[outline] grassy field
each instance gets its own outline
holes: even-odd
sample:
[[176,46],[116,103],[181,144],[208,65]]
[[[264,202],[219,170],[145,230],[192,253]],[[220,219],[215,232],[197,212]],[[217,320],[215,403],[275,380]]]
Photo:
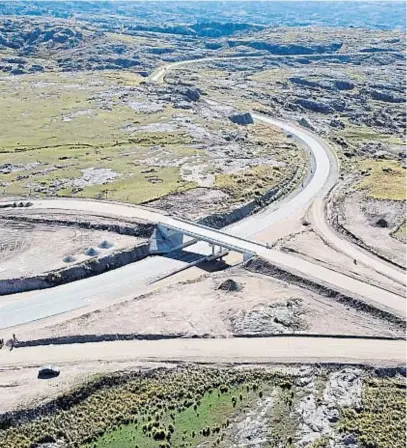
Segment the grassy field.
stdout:
[[[56,399],[49,412],[44,412],[31,421],[20,424],[12,420],[2,421],[0,427],[0,446],[26,448],[42,443],[64,439],[70,447],[83,448],[180,448],[204,446],[222,448],[239,445],[251,435],[268,441],[264,446],[291,448],[302,438],[301,419],[301,403],[311,398],[309,389],[300,386],[295,375],[262,369],[220,369],[189,366],[170,369],[157,369],[143,373],[116,373],[105,376],[100,376]],[[404,404],[405,384],[403,379],[385,380],[366,376],[364,385],[363,404],[361,409],[345,408],[340,411],[341,419],[335,428],[335,435],[354,433],[361,448],[400,448],[406,444],[403,429],[405,422]],[[324,405],[324,392],[330,372],[322,370],[314,377],[317,406]],[[333,433],[315,439],[309,446],[313,448],[331,447]]]
[[342,118],[342,121],[346,124],[346,128],[338,132],[338,136],[339,135],[349,141],[356,143],[365,141],[369,141],[380,142],[398,145],[404,145],[404,140],[400,137],[395,136],[391,134],[386,134],[375,131],[374,129],[366,126],[356,126],[351,124],[346,118]]
[[259,197],[269,189],[276,185],[283,180],[284,176],[282,170],[278,167],[269,166],[260,166],[249,169],[233,174],[220,174],[216,176],[216,187],[228,192],[236,201],[246,201],[251,198],[255,197]]
[[356,188],[366,190],[369,197],[378,199],[401,200],[406,200],[406,170],[402,168],[399,162],[386,160],[375,161],[373,160],[365,160],[360,163],[360,167],[361,171],[369,173]]
[[134,374],[127,377],[119,374],[97,378],[84,386],[58,399],[57,403],[58,411],[45,415],[41,418],[17,427],[3,425],[0,429],[0,446],[27,447],[42,440],[51,440],[63,437],[69,441],[69,446],[100,447],[164,447],[171,441],[173,447],[190,446],[191,441],[207,440],[216,441],[222,427],[226,428],[229,424],[228,419],[250,406],[253,400],[265,393],[268,389],[291,381],[286,375],[255,370],[248,371],[189,368],[180,368],[169,371],[157,370],[147,375]]
[[254,400],[258,397],[258,392],[250,388],[248,391],[245,385],[228,388],[227,393],[216,390],[206,393],[195,405],[191,405],[181,411],[173,412],[169,410],[163,415],[148,421],[148,417],[138,425],[130,424],[117,429],[104,435],[94,443],[87,446],[91,448],[118,448],[130,446],[135,446],[149,448],[158,448],[169,442],[174,447],[191,446],[196,446],[202,443],[221,441],[220,430],[229,426],[229,419],[240,412],[249,409]]
[[[4,78],[0,79],[0,106],[3,112],[0,146],[0,166],[11,164],[19,168],[3,176],[0,191],[2,195],[46,194],[49,188],[57,185],[56,194],[62,196],[75,194],[90,197],[104,197],[137,203],[160,197],[171,192],[182,191],[196,185],[181,179],[179,169],[174,166],[159,166],[162,158],[174,160],[197,153],[186,146],[195,141],[190,135],[180,132],[159,132],[159,123],[167,123],[174,111],[169,105],[162,111],[150,113],[137,113],[121,99],[121,87],[128,89],[138,85],[142,78],[130,72],[105,71],[101,73],[83,72],[79,74],[49,73]],[[82,178],[82,170],[93,167],[112,170],[118,178],[110,184],[97,183],[86,186],[79,192],[72,187],[72,181]],[[157,155],[158,166],[154,168],[154,175],[144,172],[143,163],[150,155],[152,146],[167,148]],[[125,126],[143,126],[156,123],[158,131],[142,131],[130,133],[125,130]]]
[[[249,200],[282,180],[289,173],[291,164],[303,163],[300,152],[294,145],[289,146],[281,132],[256,124],[251,128],[237,130],[249,135],[243,148],[218,139],[221,134],[236,131],[236,126],[223,117],[208,118],[193,111],[176,109],[171,102],[159,102],[140,83],[143,78],[131,72],[107,71],[100,72],[62,73],[47,73],[0,78],[0,106],[4,112],[0,142],[0,169],[4,170],[0,185],[0,195],[7,196],[23,195],[91,197],[141,203],[198,186],[196,179],[186,178],[181,169],[184,163],[189,166],[207,164],[208,170],[212,169],[211,158],[244,158],[270,157],[287,165],[273,171],[269,166],[246,169],[244,175],[221,174],[222,168],[213,171],[219,174],[214,187],[232,191],[235,199],[239,201]],[[109,170],[111,178],[88,176],[89,169]],[[217,145],[212,153],[211,137]],[[213,71],[211,76],[218,76],[220,71]],[[231,154],[228,149],[229,145],[234,148]]]

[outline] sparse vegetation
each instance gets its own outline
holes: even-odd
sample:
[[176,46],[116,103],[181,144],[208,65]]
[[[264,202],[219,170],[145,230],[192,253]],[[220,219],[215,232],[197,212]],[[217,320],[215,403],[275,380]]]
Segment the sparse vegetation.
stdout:
[[366,176],[358,186],[358,188],[367,190],[368,196],[378,199],[403,200],[406,200],[406,170],[396,161],[385,160],[377,161],[367,160],[360,163],[361,171],[365,172]]
[[[178,447],[205,440],[216,440],[222,428],[228,428],[230,417],[257,397],[257,386],[259,382],[274,386],[287,381],[287,376],[280,374],[257,370],[246,371],[190,368],[186,369],[181,368],[173,370],[158,370],[146,375],[111,375],[107,377],[100,377],[77,390],[57,399],[57,411],[51,409],[29,423],[18,426],[11,420],[3,419],[0,424],[0,443],[15,448],[24,448],[40,440],[47,434],[50,440],[61,438],[69,442],[70,446],[81,446],[115,448],[131,443],[143,447],[159,447],[163,441],[169,445]],[[232,398],[240,393],[243,399],[233,404]]]
[[364,388],[362,408],[357,410],[350,408],[346,408],[342,410],[342,420],[340,426],[341,431],[345,433],[351,433],[356,435],[359,443],[362,448],[403,448],[406,444],[406,434],[405,429],[406,425],[405,402],[406,389],[405,388],[405,381],[389,379],[372,379],[365,384]]

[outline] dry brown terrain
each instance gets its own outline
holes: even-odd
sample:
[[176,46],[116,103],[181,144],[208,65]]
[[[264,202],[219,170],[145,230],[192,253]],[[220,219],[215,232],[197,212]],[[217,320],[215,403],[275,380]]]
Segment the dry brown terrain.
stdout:
[[318,263],[338,272],[342,272],[351,277],[359,279],[384,288],[397,292],[402,295],[404,294],[404,288],[393,280],[375,270],[360,263],[355,264],[351,258],[327,245],[322,238],[311,229],[306,229],[299,233],[293,234],[279,241],[278,245],[282,250],[292,252],[298,254],[302,257]]
[[[171,285],[127,301],[54,324],[38,328],[36,324],[30,325],[17,334],[21,341],[37,339],[79,335],[101,335],[108,334],[170,337],[176,335],[182,337],[230,337],[242,335],[252,335],[300,333],[331,335],[338,334],[372,336],[402,336],[402,331],[378,319],[361,314],[340,304],[306,290],[266,276],[249,273],[240,267],[179,284]],[[233,288],[227,280],[232,280],[242,289],[238,291],[219,289],[220,286]]]
[[402,238],[398,239],[394,238],[392,234],[397,231],[402,224],[405,217],[405,202],[375,199],[368,199],[364,198],[362,193],[358,193],[347,196],[344,202],[344,209],[346,217],[346,228],[371,247],[378,251],[383,256],[405,267],[406,265],[406,244],[402,242]]
[[41,224],[9,221],[3,220],[0,225],[0,278],[14,278],[37,275],[85,261],[95,257],[102,257],[110,254],[114,251],[132,247],[141,241],[137,238],[106,231],[90,230],[73,227],[66,227],[49,224]]

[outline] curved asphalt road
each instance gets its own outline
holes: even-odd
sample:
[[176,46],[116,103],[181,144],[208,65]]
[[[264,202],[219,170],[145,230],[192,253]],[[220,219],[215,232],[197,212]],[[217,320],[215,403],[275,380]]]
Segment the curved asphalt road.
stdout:
[[[198,243],[184,251],[187,260],[162,257],[151,257],[104,274],[46,290],[11,295],[0,298],[0,329],[39,319],[85,306],[97,300],[107,300],[139,293],[147,283],[164,276],[177,269],[184,267],[187,262],[196,260],[200,255],[210,253],[207,243]],[[329,187],[336,179],[337,167],[332,165],[332,159],[328,155],[328,149],[316,138],[311,133],[292,124],[285,123],[272,118],[253,114],[256,120],[278,127],[302,140],[312,152],[316,165],[312,178],[305,188],[278,203],[279,207],[272,205],[260,213],[238,222],[224,230],[229,234],[247,238],[284,220],[308,207],[314,199],[322,197]],[[345,291],[350,289],[354,294],[369,298],[395,310],[400,314],[405,315],[405,301],[398,296],[318,266],[290,255],[263,250],[261,256],[284,267],[291,267],[295,271],[338,286]],[[164,216],[145,208],[104,202],[66,199],[34,201],[33,208],[52,208],[91,211],[96,214],[104,213],[115,216],[133,216],[155,222],[161,221]],[[150,79],[158,82],[167,71],[162,67]],[[170,64],[167,69],[190,63],[192,61],[183,61],[179,63]]]

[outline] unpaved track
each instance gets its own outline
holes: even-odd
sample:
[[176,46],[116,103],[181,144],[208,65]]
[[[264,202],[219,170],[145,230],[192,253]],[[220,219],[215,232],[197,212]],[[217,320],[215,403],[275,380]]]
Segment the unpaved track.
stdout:
[[[136,265],[137,272],[128,273],[134,267],[130,265],[121,269],[75,283],[54,288],[50,291],[26,294],[17,294],[12,297],[13,303],[8,300],[0,301],[0,328],[4,328],[84,306],[98,297],[119,297],[129,290],[130,283],[137,287],[150,280],[153,272],[156,277],[170,273],[175,260],[161,258],[156,266],[153,258]],[[307,207],[312,203],[323,204],[322,198],[337,179],[337,168],[329,149],[320,139],[309,132],[293,124],[254,114],[255,119],[278,127],[295,135],[307,145],[313,154],[316,165],[310,182],[300,191],[279,202],[277,208],[275,204],[256,215],[251,216],[227,228],[223,232],[242,237],[250,237],[264,230],[272,230],[276,226],[280,227],[304,213]],[[403,297],[291,255],[265,249],[254,242],[245,243],[248,252],[255,253],[285,269],[345,293],[374,303],[401,316],[405,316],[406,301]],[[150,209],[123,204],[86,200],[69,199],[65,200],[42,200],[34,202],[33,208],[51,208],[91,212],[97,214],[104,214],[120,217],[134,217],[152,222],[173,222],[174,219]],[[344,247],[347,255],[360,260],[369,267],[373,262],[373,268],[401,284],[405,284],[404,274],[381,260],[366,255],[356,247],[338,237],[326,224],[322,205],[313,208],[316,227],[331,244],[340,250]],[[199,243],[188,249],[204,254],[209,253],[208,244]],[[151,76],[150,80],[160,81],[166,72],[166,68],[161,68]],[[182,61],[182,63],[168,64],[167,69],[173,68],[197,61]],[[194,224],[186,224],[192,229]],[[49,294],[55,294],[54,299]],[[45,297],[49,299],[47,305]],[[109,282],[104,281],[109,277]]]
[[[310,217],[315,231],[331,246],[358,262],[367,266],[405,287],[407,282],[406,272],[363,250],[337,234],[328,224],[325,217],[323,195],[336,182],[338,173],[333,160],[335,156],[325,141],[313,133],[292,123],[286,123],[276,119],[253,113],[253,118],[257,121],[273,125],[287,132],[294,134],[310,148],[317,163],[317,169],[311,180],[310,184],[303,191],[290,201],[290,207],[284,207],[278,212],[273,214],[273,219],[268,224],[269,226],[278,220],[284,220],[288,215],[310,201],[304,201],[304,197],[309,196],[309,200],[315,198],[311,208]],[[195,60],[183,61],[169,64],[164,67],[158,69],[151,75],[150,80],[154,82],[164,82],[165,74],[171,70],[201,62],[208,62],[225,59],[225,57],[212,57]],[[245,57],[232,57],[229,59],[244,59]],[[211,104],[211,99],[206,101]],[[318,192],[320,197],[315,197]]]
[[152,341],[125,341],[43,346],[26,348],[18,348],[11,351],[4,349],[0,351],[0,364],[3,369],[7,369],[36,366],[49,363],[56,363],[60,365],[72,363],[125,361],[154,361],[216,363],[310,363],[325,362],[388,365],[406,365],[405,341],[397,340],[322,338],[300,337],[274,337],[270,338],[197,339],[179,339]]
[[[180,221],[145,208],[123,204],[74,199],[35,200],[32,208],[53,208],[91,212],[97,214],[108,214],[120,217],[136,217],[150,221],[177,225],[203,235],[213,235],[226,243],[230,241],[234,244],[244,248],[248,253],[254,253],[286,270],[306,279],[311,279],[332,289],[370,303],[404,317],[406,302],[404,297],[336,272],[296,256],[269,249],[258,243],[233,237],[229,234],[197,226],[193,223]],[[34,291],[0,298],[0,328],[5,328],[85,306],[95,300],[121,297],[146,284],[153,276],[158,277],[168,272],[174,264],[180,262],[161,256],[159,259],[149,258],[97,276],[42,291]],[[273,212],[269,213],[265,211],[259,216],[255,215],[238,223],[225,231],[239,235],[258,231],[272,220]],[[201,242],[188,249],[205,254],[210,252],[208,244]],[[290,212],[289,202],[275,212]],[[306,203],[311,199],[307,196],[302,196]],[[296,205],[304,202],[296,202],[297,196],[292,199]]]

